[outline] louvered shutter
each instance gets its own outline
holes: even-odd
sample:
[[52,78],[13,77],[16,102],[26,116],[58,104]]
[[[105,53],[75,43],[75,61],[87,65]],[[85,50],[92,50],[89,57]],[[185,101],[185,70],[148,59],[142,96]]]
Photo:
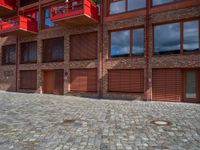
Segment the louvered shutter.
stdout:
[[116,69],[118,70],[109,70],[108,73],[108,91],[110,92],[114,92],[137,93],[143,93],[144,91],[144,71],[142,70],[131,70],[133,69],[125,70],[120,70]]
[[153,71],[152,96],[154,100],[173,101],[179,101],[181,100],[182,90],[181,91],[182,83],[182,74],[180,69],[154,69]]
[[97,32],[93,32],[91,33],[87,33],[76,35],[72,35],[70,38],[70,60],[85,60],[96,59],[97,57],[97,47],[98,49],[97,40]]
[[20,89],[24,89],[35,90],[37,89],[37,72],[38,71],[34,70],[29,71],[31,70],[27,71],[20,71]]

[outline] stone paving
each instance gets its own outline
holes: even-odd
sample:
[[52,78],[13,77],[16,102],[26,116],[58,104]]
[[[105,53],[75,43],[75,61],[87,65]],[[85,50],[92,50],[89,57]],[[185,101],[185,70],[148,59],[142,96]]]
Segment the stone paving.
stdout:
[[[14,93],[0,92],[0,150],[85,150],[157,150],[161,149],[184,150],[196,150],[200,149],[200,104],[173,103],[149,102],[135,101],[119,101],[92,99],[67,96],[59,96],[47,95]],[[172,125],[166,126],[158,126],[150,122],[156,120],[163,120],[170,121]]]

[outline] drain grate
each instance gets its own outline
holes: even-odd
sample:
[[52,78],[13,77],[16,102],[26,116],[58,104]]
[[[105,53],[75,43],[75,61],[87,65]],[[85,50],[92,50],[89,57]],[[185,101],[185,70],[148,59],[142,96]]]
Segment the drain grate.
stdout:
[[153,120],[155,121],[151,121],[151,125],[152,124],[160,126],[169,126],[173,124],[169,121],[163,120]]

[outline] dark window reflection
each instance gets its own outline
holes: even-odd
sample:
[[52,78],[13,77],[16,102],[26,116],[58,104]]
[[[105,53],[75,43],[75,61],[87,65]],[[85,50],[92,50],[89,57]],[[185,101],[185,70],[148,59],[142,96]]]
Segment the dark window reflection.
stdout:
[[146,0],[128,0],[128,10],[134,10],[144,8],[146,7]]
[[21,63],[35,63],[37,60],[37,42],[29,42],[27,43],[22,43],[21,46]]
[[154,29],[154,53],[157,54],[169,54],[180,53],[180,23],[172,23],[174,24],[170,24],[155,26]]
[[144,53],[144,30],[143,28],[141,29],[137,29],[133,30],[133,40],[132,53],[135,55],[143,55]]
[[123,30],[125,31],[112,32],[111,35],[111,57],[127,56],[129,56],[130,52],[130,31],[128,30]]
[[184,39],[183,48],[185,52],[192,51],[198,51],[199,49],[199,21],[193,21],[189,22],[185,22],[184,25]]
[[123,1],[112,2],[110,5],[110,14],[115,14],[125,12],[126,9],[125,6],[126,8],[125,4],[126,6],[125,0],[121,0]]
[[169,3],[176,1],[174,0],[152,0],[152,4],[153,6],[158,5]]
[[51,21],[50,14],[50,8],[45,8],[44,11],[44,23],[43,27],[46,28],[50,28],[55,26],[55,24]]

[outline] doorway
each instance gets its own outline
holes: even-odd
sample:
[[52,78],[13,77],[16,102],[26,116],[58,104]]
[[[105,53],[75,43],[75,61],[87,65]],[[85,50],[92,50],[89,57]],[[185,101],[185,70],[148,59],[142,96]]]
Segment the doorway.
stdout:
[[184,73],[184,100],[187,102],[198,102],[200,101],[199,98],[199,89],[200,91],[199,83],[200,77],[198,75],[198,70],[186,70]]
[[44,74],[44,78],[43,91],[44,93],[49,94],[63,95],[64,93],[64,70],[60,69],[61,70],[45,70],[43,76]]

